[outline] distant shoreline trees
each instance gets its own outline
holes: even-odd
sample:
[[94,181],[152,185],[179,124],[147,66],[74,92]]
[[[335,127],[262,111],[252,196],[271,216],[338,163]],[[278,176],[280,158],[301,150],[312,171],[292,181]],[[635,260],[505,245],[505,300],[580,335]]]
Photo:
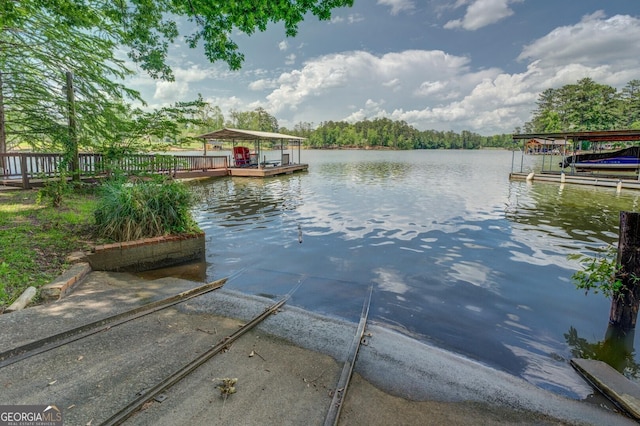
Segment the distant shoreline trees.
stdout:
[[309,125],[300,125],[291,130],[281,129],[295,135],[307,138],[306,145],[311,148],[326,149],[343,149],[347,148],[364,149],[396,149],[400,150],[419,149],[477,149],[489,147],[507,147],[512,144],[512,135],[508,134],[492,136],[483,136],[466,130],[461,132],[429,130],[421,131],[403,121],[395,121],[384,117],[371,120],[365,120],[353,123],[328,121],[321,123],[316,129],[311,130]]
[[[524,133],[547,133],[577,131],[589,131],[623,129],[640,129],[640,80],[631,80],[620,92],[610,86],[597,83],[588,77],[557,89],[547,89],[540,94],[532,119],[523,126]],[[508,148],[513,146],[512,134],[504,134],[484,136],[465,130],[461,132],[428,130],[420,131],[403,121],[393,121],[387,118],[379,118],[352,123],[341,121],[331,121],[323,122],[315,129],[308,123],[299,123],[290,133],[307,138],[307,145],[312,148],[429,149],[457,149]],[[516,129],[514,133],[520,133],[520,129]]]

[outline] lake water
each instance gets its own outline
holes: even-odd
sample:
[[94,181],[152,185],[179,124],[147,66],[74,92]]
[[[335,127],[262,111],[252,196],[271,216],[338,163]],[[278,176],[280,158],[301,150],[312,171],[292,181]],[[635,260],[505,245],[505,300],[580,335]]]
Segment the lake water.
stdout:
[[[289,303],[319,313],[342,317],[358,322],[367,288],[374,285],[369,320],[508,372],[544,388],[575,398],[585,398],[588,389],[567,363],[578,342],[597,345],[606,336],[610,302],[604,296],[577,291],[570,278],[579,265],[567,259],[568,253],[587,252],[616,241],[620,210],[638,210],[639,192],[577,186],[509,181],[513,153],[505,151],[302,151],[302,161],[309,164],[309,172],[267,179],[221,178],[193,184],[199,200],[195,219],[207,235],[207,280],[231,276],[226,287],[251,294],[280,297],[302,282]],[[541,157],[524,157],[524,168],[532,167]],[[520,155],[516,153],[515,162],[519,171]]]

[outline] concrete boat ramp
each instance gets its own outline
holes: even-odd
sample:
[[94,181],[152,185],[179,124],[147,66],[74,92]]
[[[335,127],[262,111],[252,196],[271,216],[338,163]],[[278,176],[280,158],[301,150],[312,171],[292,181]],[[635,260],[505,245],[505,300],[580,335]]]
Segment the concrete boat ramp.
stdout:
[[[153,388],[162,378],[232,335],[238,328],[273,304],[274,300],[244,295],[223,287],[116,326],[104,326],[94,334],[0,367],[0,405],[25,404],[55,405],[62,411],[65,425],[91,425],[110,424],[109,419],[132,400]],[[159,395],[151,399],[123,423],[142,425],[229,425],[323,425],[357,324],[320,316],[286,305]],[[552,394],[515,377],[375,325],[368,324],[338,422],[345,425],[536,424],[624,425],[636,424],[631,418],[598,406]],[[90,322],[99,320],[203,285],[174,277],[147,281],[128,273],[90,272],[70,296],[59,301],[0,316],[0,353]],[[225,385],[224,379],[235,379],[233,393]]]

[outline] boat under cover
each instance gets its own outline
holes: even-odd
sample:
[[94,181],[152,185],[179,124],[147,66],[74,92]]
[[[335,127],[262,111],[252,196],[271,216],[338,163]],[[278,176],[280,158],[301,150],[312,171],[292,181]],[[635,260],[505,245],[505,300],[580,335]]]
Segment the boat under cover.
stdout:
[[567,157],[559,164],[563,168],[574,166],[576,169],[585,170],[593,170],[600,169],[604,170],[633,171],[637,170],[640,166],[640,146],[635,146],[616,151],[595,153],[578,154]]

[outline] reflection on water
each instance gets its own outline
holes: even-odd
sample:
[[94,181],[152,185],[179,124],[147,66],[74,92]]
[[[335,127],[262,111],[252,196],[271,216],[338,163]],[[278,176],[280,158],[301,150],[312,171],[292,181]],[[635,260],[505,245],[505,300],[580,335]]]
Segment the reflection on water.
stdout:
[[612,189],[508,181],[512,156],[506,151],[423,151],[399,152],[338,151],[304,151],[301,159],[310,164],[309,172],[267,179],[224,178],[193,184],[200,200],[195,215],[207,238],[207,279],[234,276],[226,286],[252,294],[282,295],[302,281],[290,303],[314,311],[357,320],[369,284],[375,284],[369,319],[422,340],[432,342],[522,377],[542,387],[573,397],[584,397],[592,391],[567,364],[573,352],[564,335],[572,326],[586,336],[599,336],[608,323],[608,300],[576,290],[569,278],[580,265],[567,260],[567,254],[578,252],[587,254],[604,244],[616,242],[619,210],[635,210],[640,194]]
[[148,280],[154,280],[166,277],[171,277],[198,282],[205,282],[206,278],[206,263],[204,259],[199,259],[167,267],[144,271],[135,273],[135,275]]
[[578,331],[572,327],[564,335],[567,343],[571,349],[572,356],[578,358],[602,360],[630,379],[637,379],[640,372],[640,366],[634,358],[634,333],[624,333],[612,327],[608,327],[603,339],[593,342],[579,336]]

